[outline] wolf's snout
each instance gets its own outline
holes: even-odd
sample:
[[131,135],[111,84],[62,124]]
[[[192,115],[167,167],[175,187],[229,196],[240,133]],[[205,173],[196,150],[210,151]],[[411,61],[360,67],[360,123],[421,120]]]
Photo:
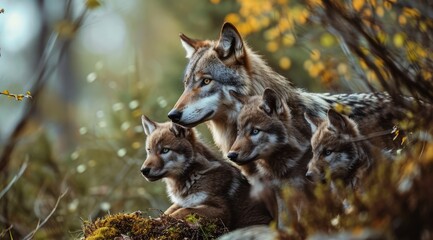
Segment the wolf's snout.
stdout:
[[142,168],[141,171],[142,175],[146,177],[148,177],[148,176],[150,172],[151,168]]
[[175,109],[172,109],[168,114],[168,118],[172,120],[172,121],[176,123],[179,122],[182,116],[182,112]]
[[307,171],[307,174],[306,172],[305,176],[309,181],[313,182],[314,180],[314,173],[311,171]]
[[235,161],[237,160],[239,154],[236,152],[229,152],[227,156],[230,160]]

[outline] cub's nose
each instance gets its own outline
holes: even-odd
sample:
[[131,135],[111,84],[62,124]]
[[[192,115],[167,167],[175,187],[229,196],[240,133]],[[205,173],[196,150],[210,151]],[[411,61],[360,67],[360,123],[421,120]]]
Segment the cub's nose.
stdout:
[[172,120],[172,121],[176,123],[179,122],[182,116],[182,112],[175,109],[172,109],[168,114],[168,118]]
[[148,176],[150,172],[151,168],[142,168],[141,171],[142,175],[146,177],[148,177]]
[[229,152],[227,156],[230,160],[235,161],[236,161],[236,160],[238,157],[238,153],[236,152]]
[[314,175],[312,171],[307,171],[307,173],[305,175],[308,180],[312,182],[314,182]]

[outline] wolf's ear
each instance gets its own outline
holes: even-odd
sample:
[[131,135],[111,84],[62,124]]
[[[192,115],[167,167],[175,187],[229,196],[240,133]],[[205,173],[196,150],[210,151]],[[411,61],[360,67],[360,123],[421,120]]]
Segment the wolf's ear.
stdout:
[[195,40],[188,37],[182,33],[179,34],[179,35],[181,42],[182,45],[186,51],[186,58],[190,58],[197,49],[198,47],[198,40]]
[[312,116],[306,112],[304,112],[304,117],[306,121],[307,121],[310,126],[312,133],[316,132],[317,129],[319,124],[320,124],[320,120],[317,118]]
[[346,117],[338,112],[331,108],[332,109],[329,109],[327,114],[328,122],[328,126],[329,128],[334,130],[337,132],[345,132],[348,128],[349,126]]
[[244,44],[241,36],[236,28],[232,23],[226,22],[222,27],[219,40],[215,49],[221,59],[226,59],[230,57],[234,54],[235,60],[242,62],[245,54]]
[[151,120],[147,117],[143,115],[142,115],[141,119],[145,134],[148,136],[156,129],[158,124],[155,122]]
[[263,93],[262,99],[264,103],[259,107],[264,111],[269,115],[271,115],[274,111],[276,114],[280,114],[284,112],[284,107],[282,101],[278,98],[277,93],[273,90],[269,88],[266,88]]
[[247,96],[241,94],[233,90],[229,90],[229,94],[233,97],[234,97],[236,101],[240,102],[241,104],[245,104],[247,101]]
[[183,127],[177,124],[173,123],[172,124],[171,128],[170,126],[170,130],[176,137],[187,138],[185,137],[189,136],[191,130]]

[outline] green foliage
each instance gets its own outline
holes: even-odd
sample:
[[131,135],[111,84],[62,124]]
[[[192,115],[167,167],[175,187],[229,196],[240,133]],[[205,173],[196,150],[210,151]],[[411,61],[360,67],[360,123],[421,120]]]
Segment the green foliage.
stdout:
[[108,215],[93,222],[84,222],[83,227],[83,231],[85,239],[93,240],[98,239],[112,239],[124,235],[134,239],[214,239],[228,231],[224,226],[221,221],[217,220],[204,219],[195,215],[187,215],[184,220],[176,219],[167,215],[162,215],[158,218],[144,217],[141,212],[134,212],[136,213]]

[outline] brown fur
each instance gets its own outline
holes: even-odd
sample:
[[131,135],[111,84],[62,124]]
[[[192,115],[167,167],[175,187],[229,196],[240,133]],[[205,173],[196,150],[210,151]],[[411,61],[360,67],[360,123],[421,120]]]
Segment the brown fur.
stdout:
[[[183,218],[189,214],[194,213],[204,217],[221,219],[229,229],[233,229],[260,224],[268,224],[272,219],[263,203],[250,198],[250,185],[237,169],[215,155],[197,138],[193,130],[188,130],[170,123],[155,123],[145,118],[143,124],[149,135],[146,141],[146,146],[148,150],[148,156],[142,167],[143,175],[150,181],[162,179],[166,182],[168,194],[175,203],[164,212],[176,218]],[[147,168],[167,169],[164,171],[155,170],[155,175],[152,175],[153,169],[147,172]],[[163,153],[164,149],[169,149],[169,153]],[[193,200],[199,198],[203,200]]]
[[[365,134],[392,129],[394,116],[392,111],[384,111],[390,107],[390,97],[386,94],[364,94],[352,95],[342,94],[338,95],[307,93],[292,86],[291,82],[271,69],[260,56],[253,52],[244,41],[234,26],[229,23],[225,23],[222,28],[219,39],[215,41],[206,40],[202,41],[181,37],[189,59],[189,63],[186,69],[184,78],[185,90],[169,114],[175,112],[183,112],[186,119],[192,113],[203,112],[212,107],[214,112],[206,117],[192,120],[178,119],[172,120],[182,125],[192,127],[203,122],[206,122],[213,136],[214,141],[225,156],[236,139],[236,119],[241,107],[229,96],[228,91],[232,90],[241,95],[248,96],[261,95],[266,88],[274,89],[279,99],[286,102],[292,113],[292,118],[298,132],[308,139],[312,136],[309,126],[303,117],[304,112],[319,117],[323,118],[329,108],[338,103],[348,105],[352,110],[351,117],[358,122],[360,130]],[[206,109],[195,109],[198,111],[186,111],[188,106],[210,95],[215,94],[215,101],[207,103]],[[391,135],[386,138],[376,139],[379,145],[389,147],[394,145]],[[241,166],[246,174],[254,174],[254,164]],[[200,83],[204,75],[213,80],[209,86],[204,86]]]
[[330,177],[332,181],[339,179],[343,181],[347,186],[357,187],[357,184],[371,168],[374,165],[373,152],[375,157],[380,157],[381,155],[377,149],[368,141],[372,139],[364,139],[355,122],[347,116],[340,114],[332,109],[328,111],[328,116],[326,120],[318,123],[316,120],[306,116],[311,123],[313,131],[317,123],[317,129],[313,135],[311,142],[313,154],[313,158],[308,165],[308,170],[307,174],[312,180],[317,181],[324,180],[326,171],[329,171]]

